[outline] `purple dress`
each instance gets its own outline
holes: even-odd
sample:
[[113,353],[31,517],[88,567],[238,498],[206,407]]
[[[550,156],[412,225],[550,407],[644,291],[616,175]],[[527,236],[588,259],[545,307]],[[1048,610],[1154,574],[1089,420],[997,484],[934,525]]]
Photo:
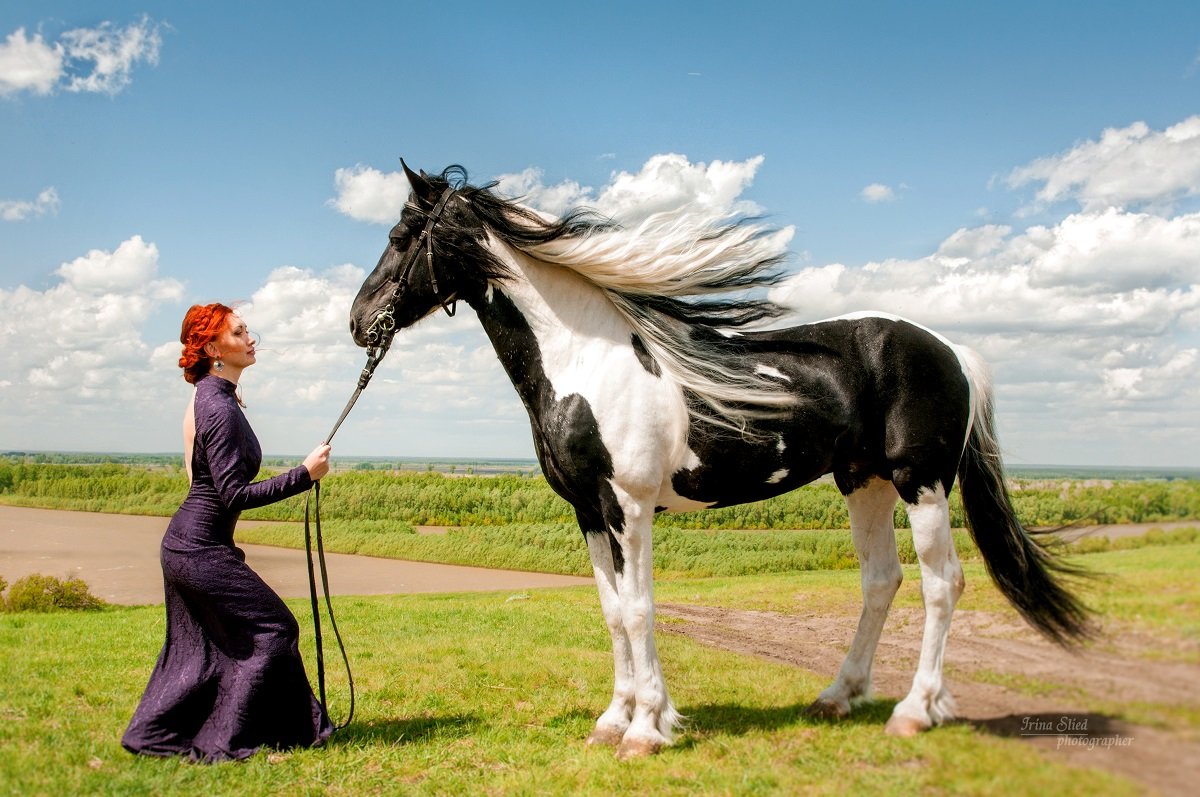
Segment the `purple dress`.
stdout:
[[208,375],[197,382],[194,404],[196,434],[192,458],[192,484],[186,499],[170,521],[160,549],[165,588],[166,639],[143,696],[121,741],[133,753],[165,756],[184,755],[199,761],[243,759],[264,746],[279,748],[310,746],[323,742],[334,730],[310,687],[298,649],[298,622],[277,594],[244,561],[244,553],[233,545],[233,533],[240,511],[268,504],[305,491],[312,482],[303,465],[270,479],[250,484],[261,464],[261,448],[234,395],[235,385],[224,379]]

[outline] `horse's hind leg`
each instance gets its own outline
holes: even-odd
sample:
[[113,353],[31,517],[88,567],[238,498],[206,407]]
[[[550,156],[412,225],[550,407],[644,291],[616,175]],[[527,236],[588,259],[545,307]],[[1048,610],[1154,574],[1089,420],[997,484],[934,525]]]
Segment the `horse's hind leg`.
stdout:
[[614,660],[614,692],[609,706],[598,719],[586,742],[590,745],[599,744],[618,745],[629,726],[633,714],[635,684],[630,642],[624,626],[613,553],[613,542],[609,531],[585,533],[599,595],[603,615],[611,636]]
[[925,610],[925,624],[918,667],[910,692],[895,708],[885,730],[892,735],[909,736],[953,718],[956,706],[943,681],[944,653],[954,607],[965,586],[963,572],[955,550],[951,534],[947,495],[940,482],[918,490],[915,495],[906,495],[906,485],[897,483],[906,504],[921,573],[921,589]]
[[808,710],[810,714],[827,717],[843,717],[850,714],[852,700],[869,697],[873,658],[892,600],[903,578],[895,542],[893,514],[899,496],[891,483],[880,479],[875,479],[846,496],[849,511],[852,537],[860,563],[863,606],[857,630],[849,650],[834,682],[820,694]]

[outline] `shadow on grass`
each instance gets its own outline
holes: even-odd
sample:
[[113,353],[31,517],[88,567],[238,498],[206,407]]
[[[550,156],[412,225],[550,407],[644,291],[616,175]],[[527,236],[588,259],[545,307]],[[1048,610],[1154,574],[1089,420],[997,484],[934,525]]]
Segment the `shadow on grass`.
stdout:
[[334,733],[328,742],[330,746],[356,745],[363,744],[372,745],[385,744],[394,745],[424,742],[433,739],[454,739],[469,736],[482,722],[477,716],[460,714],[447,716],[422,717],[354,723]]
[[1043,737],[1075,737],[1095,739],[1109,738],[1116,739],[1131,736],[1131,729],[1129,724],[1117,718],[1103,714],[1083,712],[1062,712],[1058,713],[1036,713],[1014,714],[984,719],[964,719],[959,722],[994,736],[1032,740]]
[[690,738],[681,742],[681,746],[690,746],[698,739],[717,734],[741,735],[762,731],[772,731],[795,726],[814,727],[856,725],[877,725],[882,729],[896,704],[895,700],[873,700],[855,706],[848,718],[830,719],[807,715],[808,703],[800,703],[786,706],[754,707],[737,704],[710,704],[691,706],[681,710],[685,718],[683,730]]

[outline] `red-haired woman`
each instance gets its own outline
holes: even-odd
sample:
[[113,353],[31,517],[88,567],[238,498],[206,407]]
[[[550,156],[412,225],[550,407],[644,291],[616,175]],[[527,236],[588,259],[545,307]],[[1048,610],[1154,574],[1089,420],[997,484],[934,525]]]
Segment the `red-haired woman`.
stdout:
[[223,304],[190,307],[182,325],[180,367],[195,390],[184,420],[185,463],[191,483],[189,494],[169,523],[161,548],[167,618],[165,642],[140,703],[121,741],[130,752],[161,756],[182,755],[201,762],[246,758],[263,747],[282,748],[320,744],[332,733],[332,725],[312,693],[299,653],[297,621],[277,594],[244,562],[244,553],[233,545],[234,527],[241,510],[262,506],[302,492],[329,471],[329,445],[318,446],[299,466],[270,479],[252,483],[261,465],[261,447],[242,411],[236,390],[241,371],[255,363],[255,343],[239,315]]

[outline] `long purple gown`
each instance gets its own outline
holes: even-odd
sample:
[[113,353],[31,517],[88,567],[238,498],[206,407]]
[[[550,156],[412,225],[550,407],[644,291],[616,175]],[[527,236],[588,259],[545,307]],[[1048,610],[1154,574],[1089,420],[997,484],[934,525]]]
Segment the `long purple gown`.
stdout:
[[165,587],[166,639],[140,703],[121,741],[133,753],[165,756],[184,755],[200,762],[247,758],[262,747],[283,748],[321,744],[334,730],[310,687],[299,652],[297,621],[282,600],[244,561],[244,553],[233,545],[233,533],[240,511],[271,503],[307,490],[312,481],[303,465],[265,481],[251,483],[261,464],[262,450],[234,395],[235,385],[224,379],[208,375],[197,382],[194,406],[196,434],[192,460],[192,484],[186,499],[170,521],[160,548]]

